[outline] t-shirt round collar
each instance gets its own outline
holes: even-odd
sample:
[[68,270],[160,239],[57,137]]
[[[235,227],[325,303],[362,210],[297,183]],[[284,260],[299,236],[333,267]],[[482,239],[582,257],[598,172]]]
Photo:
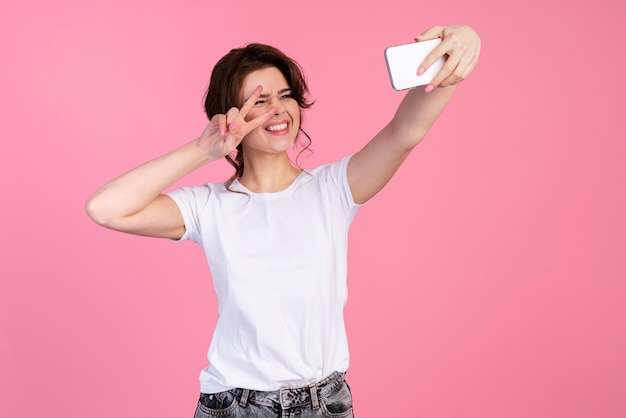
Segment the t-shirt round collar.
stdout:
[[241,192],[245,193],[251,197],[261,199],[277,199],[287,195],[290,195],[302,182],[305,177],[305,174],[309,174],[303,169],[300,173],[292,182],[288,187],[280,191],[274,192],[265,192],[257,193],[250,190],[240,183],[239,179],[235,179],[231,185],[231,189]]

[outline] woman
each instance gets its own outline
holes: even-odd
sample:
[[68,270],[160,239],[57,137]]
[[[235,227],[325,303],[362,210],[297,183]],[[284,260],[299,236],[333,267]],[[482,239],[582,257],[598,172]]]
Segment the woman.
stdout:
[[[358,209],[384,187],[411,151],[424,137],[454,93],[455,85],[466,77],[477,63],[481,40],[469,26],[432,27],[415,40],[442,39],[442,43],[422,62],[418,75],[443,55],[449,55],[445,65],[426,88],[408,91],[392,120],[360,151],[337,162],[306,171],[292,164],[288,155],[300,132],[301,110],[310,107],[305,80],[297,63],[273,47],[255,44],[231,51],[214,66],[204,106],[210,121],[200,137],[167,154],[146,163],[109,182],[90,197],[86,205],[89,216],[100,225],[128,233],[179,240],[190,239],[204,246],[219,302],[219,315],[208,355],[210,365],[200,373],[201,395],[194,417],[276,417],[297,415],[304,417],[352,417],[352,399],[344,375],[348,367],[348,351],[342,310],[346,301],[346,254],[348,229]],[[164,194],[164,190],[191,171],[225,157],[237,170],[227,182],[180,189]]]

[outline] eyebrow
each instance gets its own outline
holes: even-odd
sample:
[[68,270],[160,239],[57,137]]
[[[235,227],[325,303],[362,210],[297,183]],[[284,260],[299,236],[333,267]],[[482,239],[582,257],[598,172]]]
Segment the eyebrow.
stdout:
[[[292,90],[291,88],[286,88],[282,89],[277,92],[279,95]],[[271,95],[267,93],[259,95],[259,98],[266,98],[270,96]],[[244,100],[246,101],[252,96],[249,96],[249,97]]]

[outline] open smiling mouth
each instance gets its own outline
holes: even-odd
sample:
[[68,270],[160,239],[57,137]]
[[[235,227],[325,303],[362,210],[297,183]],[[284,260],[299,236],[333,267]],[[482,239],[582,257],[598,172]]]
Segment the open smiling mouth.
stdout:
[[280,123],[282,124],[272,125],[271,125],[265,128],[266,130],[271,132],[280,131],[285,129],[289,126],[288,125],[287,123]]

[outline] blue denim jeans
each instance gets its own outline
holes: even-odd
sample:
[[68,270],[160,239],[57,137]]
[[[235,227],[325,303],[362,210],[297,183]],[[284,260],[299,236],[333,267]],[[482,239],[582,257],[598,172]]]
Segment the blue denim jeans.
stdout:
[[232,418],[246,418],[250,417],[263,418],[353,418],[351,391],[344,378],[344,373],[336,372],[313,385],[297,388],[283,389],[276,391],[257,391],[238,388],[214,394],[201,394],[195,413],[194,418],[209,418],[213,417]]

